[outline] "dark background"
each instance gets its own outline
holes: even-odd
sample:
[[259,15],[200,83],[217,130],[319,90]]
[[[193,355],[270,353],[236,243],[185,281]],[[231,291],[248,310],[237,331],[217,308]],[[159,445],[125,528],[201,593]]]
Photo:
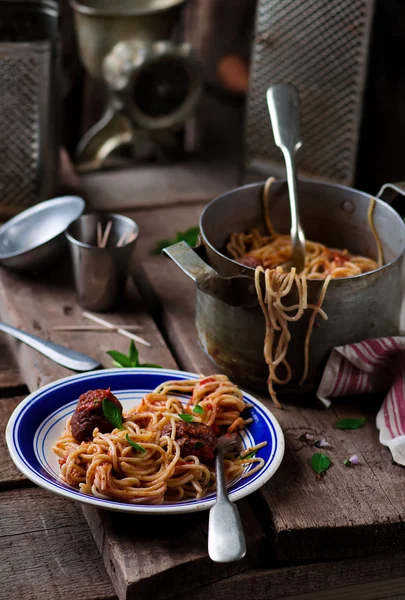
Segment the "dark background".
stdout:
[[[355,181],[355,187],[375,194],[384,182],[405,180],[405,162],[403,144],[405,137],[405,2],[401,0],[378,0],[376,4],[369,55],[367,84],[365,94]],[[226,55],[236,55],[248,66],[253,36],[256,0],[190,0],[183,12],[182,28],[184,37],[192,43],[204,67],[205,92],[198,113],[202,135],[199,141],[200,146],[218,144],[240,161],[242,154],[245,93],[231,89],[218,74],[220,61]],[[61,0],[61,19],[63,78],[63,99],[64,115],[62,133],[62,142],[72,158],[77,144],[85,131],[101,117],[106,98],[102,85],[89,79],[81,65],[77,50],[72,11],[67,0]]]

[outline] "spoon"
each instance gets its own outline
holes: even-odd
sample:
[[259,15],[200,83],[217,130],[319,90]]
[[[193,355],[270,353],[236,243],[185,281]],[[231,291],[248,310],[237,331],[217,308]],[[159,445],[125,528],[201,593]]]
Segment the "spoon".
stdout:
[[216,471],[216,486],[217,494],[216,501],[210,510],[209,516],[208,547],[209,556],[214,562],[225,563],[236,561],[242,559],[246,553],[246,543],[242,524],[237,506],[229,500],[226,487],[226,482],[224,466],[224,451],[235,444],[238,436],[235,434],[231,436],[227,435],[221,436],[218,441],[215,467]]
[[55,362],[65,367],[75,371],[90,371],[99,367],[100,363],[86,355],[28,333],[0,322],[0,331],[1,331],[21,341],[41,353]]
[[291,84],[280,83],[269,87],[267,91],[267,101],[275,143],[280,148],[284,155],[289,194],[291,218],[291,228],[290,232],[292,245],[292,257],[291,266],[295,267],[298,274],[303,270],[305,262],[305,236],[300,223],[298,202],[295,154],[302,144],[300,137],[300,115],[298,90]]

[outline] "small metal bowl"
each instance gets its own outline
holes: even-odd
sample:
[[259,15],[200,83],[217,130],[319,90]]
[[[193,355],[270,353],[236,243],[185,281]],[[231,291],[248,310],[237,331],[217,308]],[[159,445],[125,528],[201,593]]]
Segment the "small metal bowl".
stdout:
[[84,200],[78,196],[62,196],[38,204],[20,213],[0,227],[0,264],[14,269],[26,271],[35,271],[48,266],[59,258],[62,250],[66,247],[66,240],[64,233],[68,226],[83,213],[85,206]]

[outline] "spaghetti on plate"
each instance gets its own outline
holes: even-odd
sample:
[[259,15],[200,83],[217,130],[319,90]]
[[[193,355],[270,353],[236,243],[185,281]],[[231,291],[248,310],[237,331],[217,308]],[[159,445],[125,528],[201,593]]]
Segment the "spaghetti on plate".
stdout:
[[[214,462],[217,439],[221,434],[230,435],[249,424],[252,419],[244,417],[242,413],[248,408],[239,389],[225,375],[214,375],[196,380],[166,381],[151,393],[145,395],[140,405],[122,413],[122,406],[110,390],[92,390],[81,396],[75,412],[66,424],[65,430],[52,449],[59,457],[62,480],[68,484],[79,488],[82,493],[127,503],[155,504],[200,498],[215,490],[215,473]],[[264,466],[263,459],[255,456],[256,451],[268,443],[263,442],[242,452],[233,450],[225,455],[225,469],[227,481],[231,482],[240,477],[248,477]],[[178,396],[184,394],[192,394],[187,404]]]

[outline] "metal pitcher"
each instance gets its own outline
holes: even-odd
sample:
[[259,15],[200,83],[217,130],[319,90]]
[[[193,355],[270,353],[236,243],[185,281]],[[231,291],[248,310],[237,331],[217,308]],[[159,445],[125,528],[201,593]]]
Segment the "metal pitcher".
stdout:
[[[265,389],[268,372],[263,355],[265,324],[261,309],[258,304],[253,280],[254,269],[239,264],[225,254],[225,245],[231,232],[246,231],[253,227],[264,230],[262,204],[263,182],[234,189],[213,200],[205,209],[200,217],[201,243],[194,251],[183,242],[166,248],[163,252],[171,258],[197,283],[196,322],[198,337],[203,349],[220,371],[239,382],[260,389]],[[374,212],[374,222],[382,243],[385,261],[384,266],[372,272],[352,277],[331,280],[322,306],[328,316],[327,322],[317,317],[309,348],[309,372],[305,384],[298,386],[304,367],[304,343],[311,311],[307,311],[299,321],[290,324],[291,340],[287,356],[293,375],[292,381],[282,390],[308,392],[318,384],[325,363],[332,348],[366,339],[399,334],[403,287],[403,262],[405,247],[405,225],[400,215],[386,201],[399,194],[405,195],[405,187],[401,184],[385,184],[378,194]],[[307,238],[335,248],[347,249],[352,253],[376,258],[376,245],[367,217],[371,195],[348,187],[312,181],[299,181],[299,190],[301,219]],[[270,202],[270,217],[277,232],[288,233],[290,222],[287,185],[283,179],[272,184]],[[308,303],[317,302],[323,281],[310,280],[308,284]],[[291,303],[295,303],[294,292],[291,293]]]

